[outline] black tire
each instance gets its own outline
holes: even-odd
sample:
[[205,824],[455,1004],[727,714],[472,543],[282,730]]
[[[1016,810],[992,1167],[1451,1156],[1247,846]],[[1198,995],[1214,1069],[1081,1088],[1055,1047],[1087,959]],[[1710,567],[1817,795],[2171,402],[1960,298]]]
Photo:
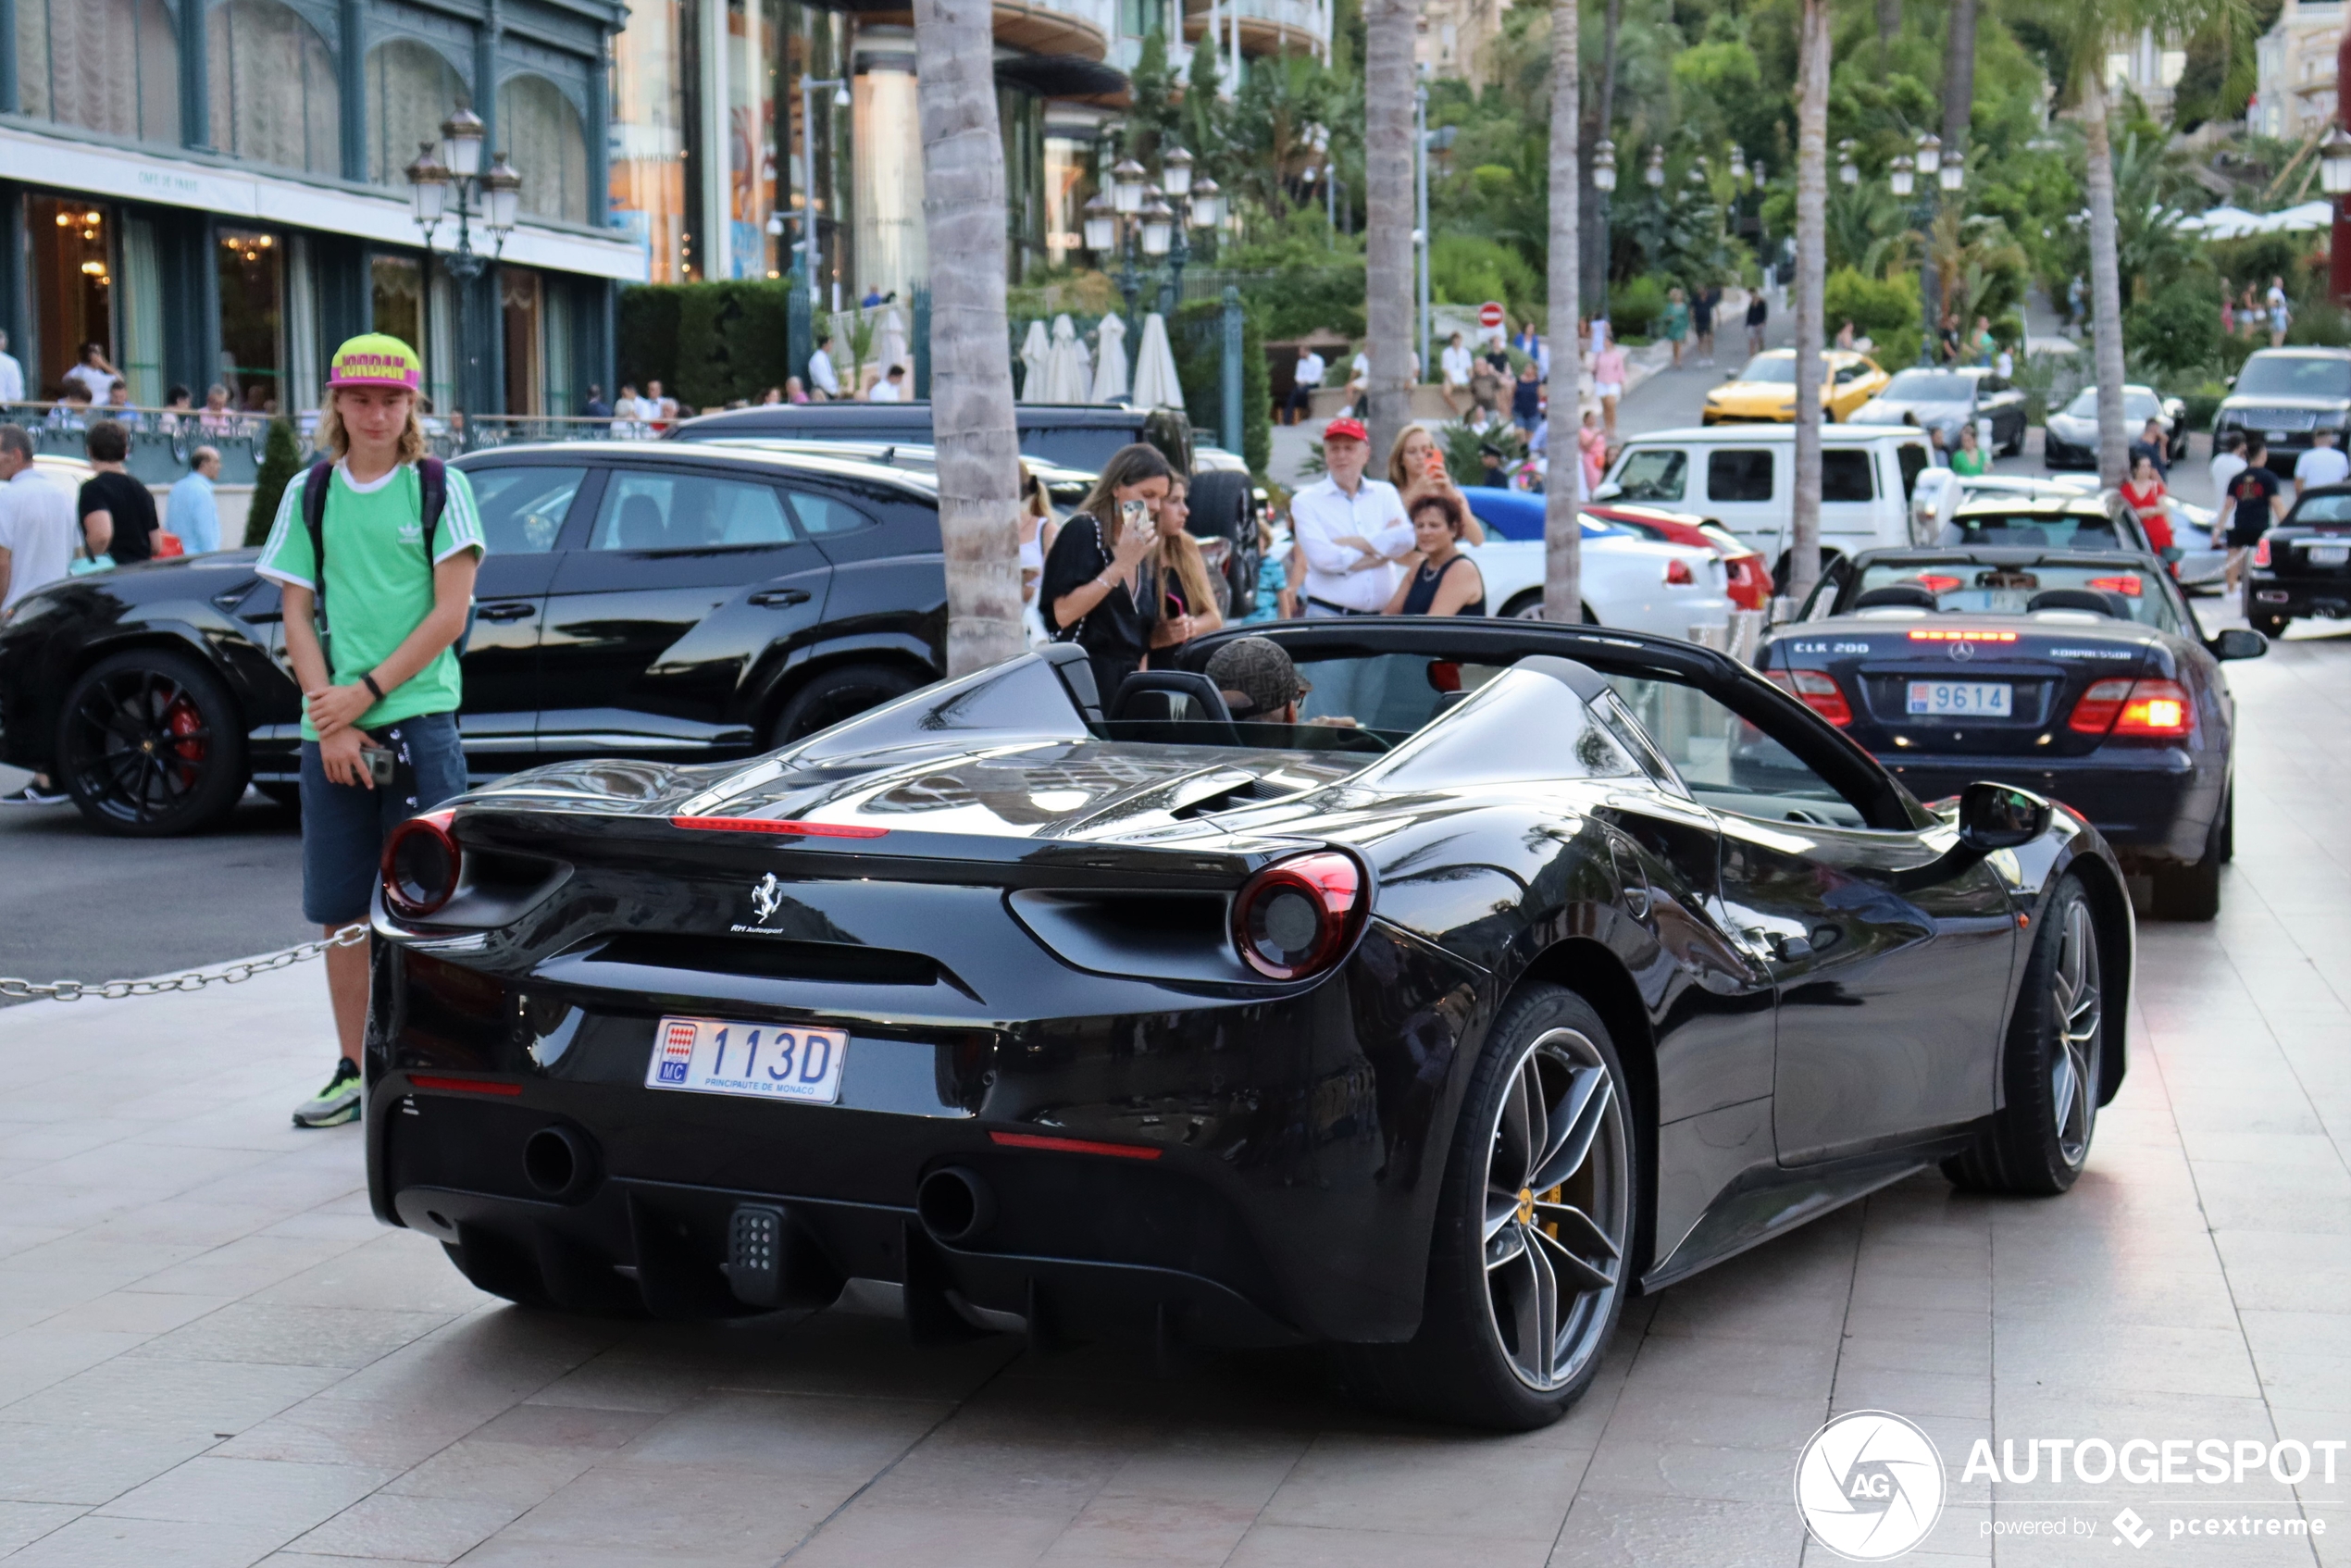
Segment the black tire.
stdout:
[[2108,1023],[2103,1005],[2103,950],[2095,909],[2079,881],[2070,874],[2059,880],[2036,925],[2031,953],[2001,1056],[2002,1105],[1982,1128],[1972,1148],[1942,1163],[1945,1175],[1960,1188],[1991,1193],[2051,1196],[2068,1191],[2086,1163],[2103,1088],[2101,1067]]
[[2219,848],[2220,860],[2225,864],[2233,861],[2233,786],[2224,797],[2222,809]]
[[1189,515],[1188,530],[1200,537],[1225,540],[1229,544],[1224,574],[1229,593],[1227,619],[1249,615],[1255,605],[1258,546],[1251,478],[1246,473],[1219,469],[1198,473],[1191,477],[1187,500]]
[[186,835],[215,825],[230,814],[243,792],[249,775],[245,720],[221,681],[193,657],[165,649],[135,648],[106,656],[87,668],[67,690],[56,737],[57,778],[85,818],[104,831],[125,837],[151,838]]
[[2225,858],[2222,844],[2227,819],[2225,807],[2210,826],[2201,858],[2192,863],[2160,863],[2152,867],[2149,912],[2157,919],[2185,922],[2209,922],[2217,916],[2220,905],[2220,867]]
[[916,689],[922,682],[900,667],[882,665],[855,664],[831,666],[807,678],[782,705],[770,726],[765,743],[770,750],[786,745]]
[[[1530,1430],[1556,1421],[1591,1384],[1612,1338],[1637,1265],[1636,1224],[1647,1212],[1636,1110],[1625,1095],[1626,1076],[1606,1026],[1586,1000],[1562,987],[1537,982],[1520,989],[1499,1011],[1469,1084],[1438,1201],[1421,1327],[1408,1344],[1346,1347],[1339,1364],[1350,1391],[1381,1404],[1444,1421],[1503,1430]],[[1548,1107],[1540,1137],[1528,1137],[1534,1103]],[[1555,1308],[1547,1321],[1539,1305],[1546,1281]],[[1549,1321],[1548,1349],[1536,1329]]]
[[[1513,598],[1500,612],[1501,618],[1542,619],[1543,595],[1539,590],[1529,590]],[[1579,605],[1582,624],[1589,625],[1602,624],[1589,604]]]

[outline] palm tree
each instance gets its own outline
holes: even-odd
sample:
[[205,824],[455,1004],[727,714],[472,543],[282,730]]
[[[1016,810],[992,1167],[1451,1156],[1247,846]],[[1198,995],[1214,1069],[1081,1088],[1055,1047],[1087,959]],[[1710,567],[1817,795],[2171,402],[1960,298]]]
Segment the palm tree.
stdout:
[[[1552,358],[1553,409],[1564,411],[1566,429],[1572,432],[1579,421],[1581,250],[1579,241],[1582,177],[1578,156],[1580,67],[1578,0],[1553,0],[1551,10],[1550,145],[1555,151],[1549,183],[1548,313]],[[1546,560],[1544,614],[1549,620],[1574,623],[1581,621],[1579,485],[1569,481],[1546,486]],[[1572,433],[1553,447],[1580,465]],[[1569,473],[1556,464],[1551,471],[1564,479]]]
[[1820,577],[1820,512],[1822,497],[1822,403],[1827,180],[1826,173],[1826,116],[1830,84],[1830,0],[1802,0],[1798,45],[1796,246],[1797,275],[1793,329],[1797,354],[1795,404],[1795,479],[1788,593],[1800,603]]
[[1416,0],[1369,0],[1365,6],[1365,131],[1367,401],[1373,452],[1383,454],[1409,418],[1412,383],[1409,367],[1415,318],[1412,232],[1416,221],[1412,138]]
[[1013,657],[1024,649],[1018,564],[1018,452],[1006,310],[1005,180],[996,95],[990,8],[985,0],[914,0],[914,19],[928,254],[935,260],[930,281],[933,440],[949,611],[947,663],[951,678]]

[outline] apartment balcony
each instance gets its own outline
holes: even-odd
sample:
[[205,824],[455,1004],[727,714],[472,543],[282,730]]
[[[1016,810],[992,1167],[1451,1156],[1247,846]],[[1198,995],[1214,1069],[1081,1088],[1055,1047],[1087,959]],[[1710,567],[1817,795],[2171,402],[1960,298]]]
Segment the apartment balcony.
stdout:
[[1114,0],[992,0],[993,34],[997,42],[1036,55],[1100,63],[1108,57],[1115,23]]
[[[1216,7],[1220,32],[1231,12],[1238,11],[1241,54],[1250,57],[1292,54],[1320,54],[1327,47],[1330,11],[1317,0],[1228,0]],[[1207,28],[1211,11],[1206,0],[1184,0],[1183,26],[1187,44],[1196,42]]]

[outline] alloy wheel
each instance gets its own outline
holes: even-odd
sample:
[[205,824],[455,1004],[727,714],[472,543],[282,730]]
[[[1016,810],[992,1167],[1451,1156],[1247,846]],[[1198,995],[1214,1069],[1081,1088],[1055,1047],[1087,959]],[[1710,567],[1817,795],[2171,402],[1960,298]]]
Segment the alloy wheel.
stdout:
[[2087,902],[2077,897],[2067,904],[2050,982],[2050,1021],[2056,1032],[2050,1061],[2052,1113],[2059,1154],[2069,1167],[2078,1168],[2087,1157],[2099,1093],[2097,1065],[2102,1023],[2102,987],[2096,929]]
[[85,687],[67,721],[67,765],[80,792],[107,815],[132,822],[152,823],[183,809],[200,788],[214,738],[193,692],[166,671],[149,667],[123,667],[110,672]]
[[1629,1227],[1630,1165],[1623,1099],[1597,1046],[1580,1032],[1563,1028],[1544,1033],[1529,1045],[1510,1076],[1490,1139],[1482,1238],[1490,1322],[1506,1360],[1522,1383],[1541,1392],[1571,1383],[1600,1350],[1623,1276]]

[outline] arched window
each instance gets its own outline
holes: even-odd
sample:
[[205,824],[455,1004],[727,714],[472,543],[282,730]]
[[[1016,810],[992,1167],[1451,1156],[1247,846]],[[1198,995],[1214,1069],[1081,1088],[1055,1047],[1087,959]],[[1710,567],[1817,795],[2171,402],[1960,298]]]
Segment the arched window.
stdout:
[[331,55],[319,33],[280,0],[224,0],[207,17],[210,134],[215,148],[236,156],[328,176],[341,173],[339,92]]
[[458,75],[442,56],[423,43],[397,39],[379,45],[368,55],[366,67],[368,180],[376,185],[403,186],[403,171],[417,156],[421,143],[440,144],[442,122],[461,106],[470,107],[470,96]]
[[588,160],[585,132],[579,115],[554,84],[540,77],[521,76],[509,81],[499,90],[495,140],[525,180],[520,193],[520,208],[527,214],[582,224],[589,222]]
[[24,114],[124,137],[174,143],[180,141],[178,47],[171,17],[162,0],[18,0],[15,7],[19,103]]

